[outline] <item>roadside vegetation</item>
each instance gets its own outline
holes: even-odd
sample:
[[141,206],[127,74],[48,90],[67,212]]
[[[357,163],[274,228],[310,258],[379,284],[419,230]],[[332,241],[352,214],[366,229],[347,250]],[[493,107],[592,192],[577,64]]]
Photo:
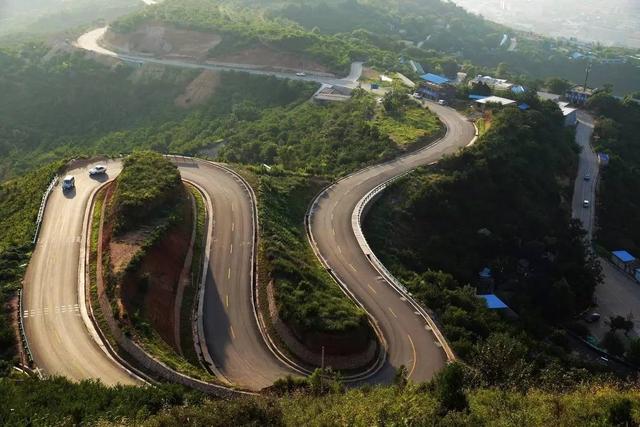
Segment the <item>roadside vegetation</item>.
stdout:
[[595,151],[610,155],[610,164],[601,168],[602,177],[598,195],[597,217],[598,227],[596,239],[603,246],[610,250],[624,249],[640,257],[640,201],[634,195],[640,187],[640,145],[637,140],[640,133],[640,92],[621,101],[606,93],[597,94],[589,102],[589,106],[598,116],[594,136]]
[[[509,107],[494,115],[491,127],[474,146],[429,168],[424,168],[393,185],[374,206],[365,220],[365,234],[385,264],[419,300],[434,311],[456,353],[478,371],[477,380],[484,385],[528,388],[550,376],[555,382],[558,369],[566,370],[565,380],[583,378],[585,372],[577,368],[583,364],[571,356],[570,341],[562,326],[570,326],[574,316],[590,305],[593,290],[600,279],[599,265],[588,253],[583,242],[583,231],[570,215],[572,184],[577,164],[576,147],[571,132],[563,128],[562,117],[554,103],[540,103],[527,113]],[[505,317],[486,309],[476,294],[495,293],[517,314]],[[478,273],[485,268],[491,269],[491,279],[482,281]]]
[[[276,175],[261,175],[257,193],[261,231],[260,254],[267,280],[272,282],[279,316],[293,331],[297,338],[314,351],[320,351],[322,344],[334,350],[331,341],[339,339],[358,351],[367,345],[372,335],[365,313],[346,297],[317,259],[307,241],[304,219],[308,208],[315,195],[326,185],[327,181],[307,176],[283,173]],[[265,283],[261,283],[264,304],[266,304]]]
[[[158,153],[142,151],[131,155],[124,160],[123,170],[115,181],[112,197],[108,199],[108,208],[103,231],[103,278],[114,316],[123,332],[139,344],[151,355],[176,371],[204,380],[213,380],[212,376],[200,367],[192,351],[187,353],[189,357],[183,357],[174,332],[187,332],[185,344],[192,346],[190,308],[185,308],[189,315],[174,319],[177,292],[194,225],[191,195],[184,187],[177,167]],[[185,319],[186,325],[175,326],[175,322]],[[188,292],[188,304],[193,303],[193,295]],[[202,224],[204,220],[201,215],[195,219]],[[195,263],[202,261],[194,258]]]
[[21,177],[0,183],[0,376],[9,372],[16,356],[16,337],[10,317],[15,307],[11,308],[8,304],[17,294],[33,249],[32,242],[35,231],[37,215],[44,192],[64,162],[59,161],[33,171]]
[[[487,425],[521,425],[545,427],[551,425],[566,425],[630,426],[638,424],[639,394],[632,388],[609,382],[599,384],[587,383],[569,390],[546,390],[538,387],[525,392],[496,388],[480,389],[458,386],[456,368],[447,368],[447,374],[427,385],[403,385],[327,391],[320,393],[310,385],[293,394],[281,396],[244,397],[236,399],[211,399],[175,386],[107,388],[94,382],[71,383],[63,379],[11,381],[6,379],[0,381],[3,403],[0,407],[0,418],[6,426],[20,426],[31,423],[53,425],[112,425],[169,426],[193,425],[200,426],[312,426],[345,425],[360,426],[383,425],[483,426]],[[454,401],[462,405],[455,408]]]

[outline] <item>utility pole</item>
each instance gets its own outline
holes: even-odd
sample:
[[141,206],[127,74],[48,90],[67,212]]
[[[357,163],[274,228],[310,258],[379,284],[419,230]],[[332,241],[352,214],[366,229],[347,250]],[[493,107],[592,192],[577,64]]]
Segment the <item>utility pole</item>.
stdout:
[[586,94],[587,87],[587,83],[590,72],[592,67],[592,63],[590,61],[585,71],[585,80],[583,88]]

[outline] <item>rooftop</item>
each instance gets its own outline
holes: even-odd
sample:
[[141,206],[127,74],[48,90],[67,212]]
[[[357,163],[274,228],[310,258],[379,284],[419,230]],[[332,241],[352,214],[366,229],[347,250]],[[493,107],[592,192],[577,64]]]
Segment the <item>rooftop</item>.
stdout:
[[515,101],[510,99],[494,96],[490,96],[485,98],[477,100],[476,101],[477,103],[482,104],[493,103],[497,103],[503,105],[503,106],[515,104],[517,102]]
[[635,261],[636,259],[635,257],[626,251],[622,250],[617,250],[619,251],[613,251],[612,254],[617,258],[621,260],[622,262],[627,263]]
[[571,114],[577,110],[578,109],[569,107],[569,103],[565,102],[557,102],[557,103],[560,108],[562,112],[565,117]]
[[579,93],[583,93],[588,95],[592,95],[594,92],[594,90],[589,88],[586,88],[585,90],[584,86],[574,86],[568,91],[570,92]]
[[430,73],[426,73],[420,77],[421,79],[430,83],[438,85],[443,84],[449,83],[450,81],[449,79],[443,76],[438,75]]
[[488,294],[486,295],[478,295],[479,298],[483,298],[485,301],[487,308],[492,309],[504,309],[509,307],[499,298],[494,294]]

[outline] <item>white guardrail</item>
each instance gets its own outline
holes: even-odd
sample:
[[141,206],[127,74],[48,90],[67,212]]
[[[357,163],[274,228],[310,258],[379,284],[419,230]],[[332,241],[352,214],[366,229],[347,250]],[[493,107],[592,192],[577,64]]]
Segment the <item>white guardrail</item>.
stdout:
[[455,355],[448,343],[436,324],[426,310],[414,299],[412,295],[400,281],[388,270],[371,249],[362,231],[361,225],[363,215],[369,204],[373,202],[384,190],[396,181],[412,173],[413,169],[390,179],[378,185],[368,192],[357,204],[352,214],[352,228],[356,238],[362,250],[369,261],[372,265],[389,284],[416,309],[427,323],[444,352],[445,352],[448,362],[452,362],[456,360]]
[[[40,229],[48,199],[53,189],[58,182],[59,178],[56,174],[43,194],[36,219],[36,225],[32,242],[32,244],[36,245],[39,235]],[[28,359],[28,363],[32,365],[34,362],[33,355],[30,347],[23,320],[23,315],[24,311],[23,306],[23,291],[21,288],[18,292],[19,311],[18,313],[19,327],[22,343]],[[39,371],[37,371],[39,375]]]
[[47,201],[51,192],[57,183],[60,178],[56,175],[52,180],[42,196],[41,204],[38,213],[36,221],[36,227],[33,238],[32,243],[36,245],[39,233],[44,213],[46,207]]

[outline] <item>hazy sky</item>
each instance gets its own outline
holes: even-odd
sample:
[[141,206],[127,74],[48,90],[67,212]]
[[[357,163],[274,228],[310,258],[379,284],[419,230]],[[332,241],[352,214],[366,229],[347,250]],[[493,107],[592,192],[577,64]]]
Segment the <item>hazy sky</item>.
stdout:
[[451,0],[470,11],[480,14],[487,18],[519,29],[528,30],[553,36],[575,37],[583,40],[598,41],[604,44],[617,44],[640,48],[640,0]]

